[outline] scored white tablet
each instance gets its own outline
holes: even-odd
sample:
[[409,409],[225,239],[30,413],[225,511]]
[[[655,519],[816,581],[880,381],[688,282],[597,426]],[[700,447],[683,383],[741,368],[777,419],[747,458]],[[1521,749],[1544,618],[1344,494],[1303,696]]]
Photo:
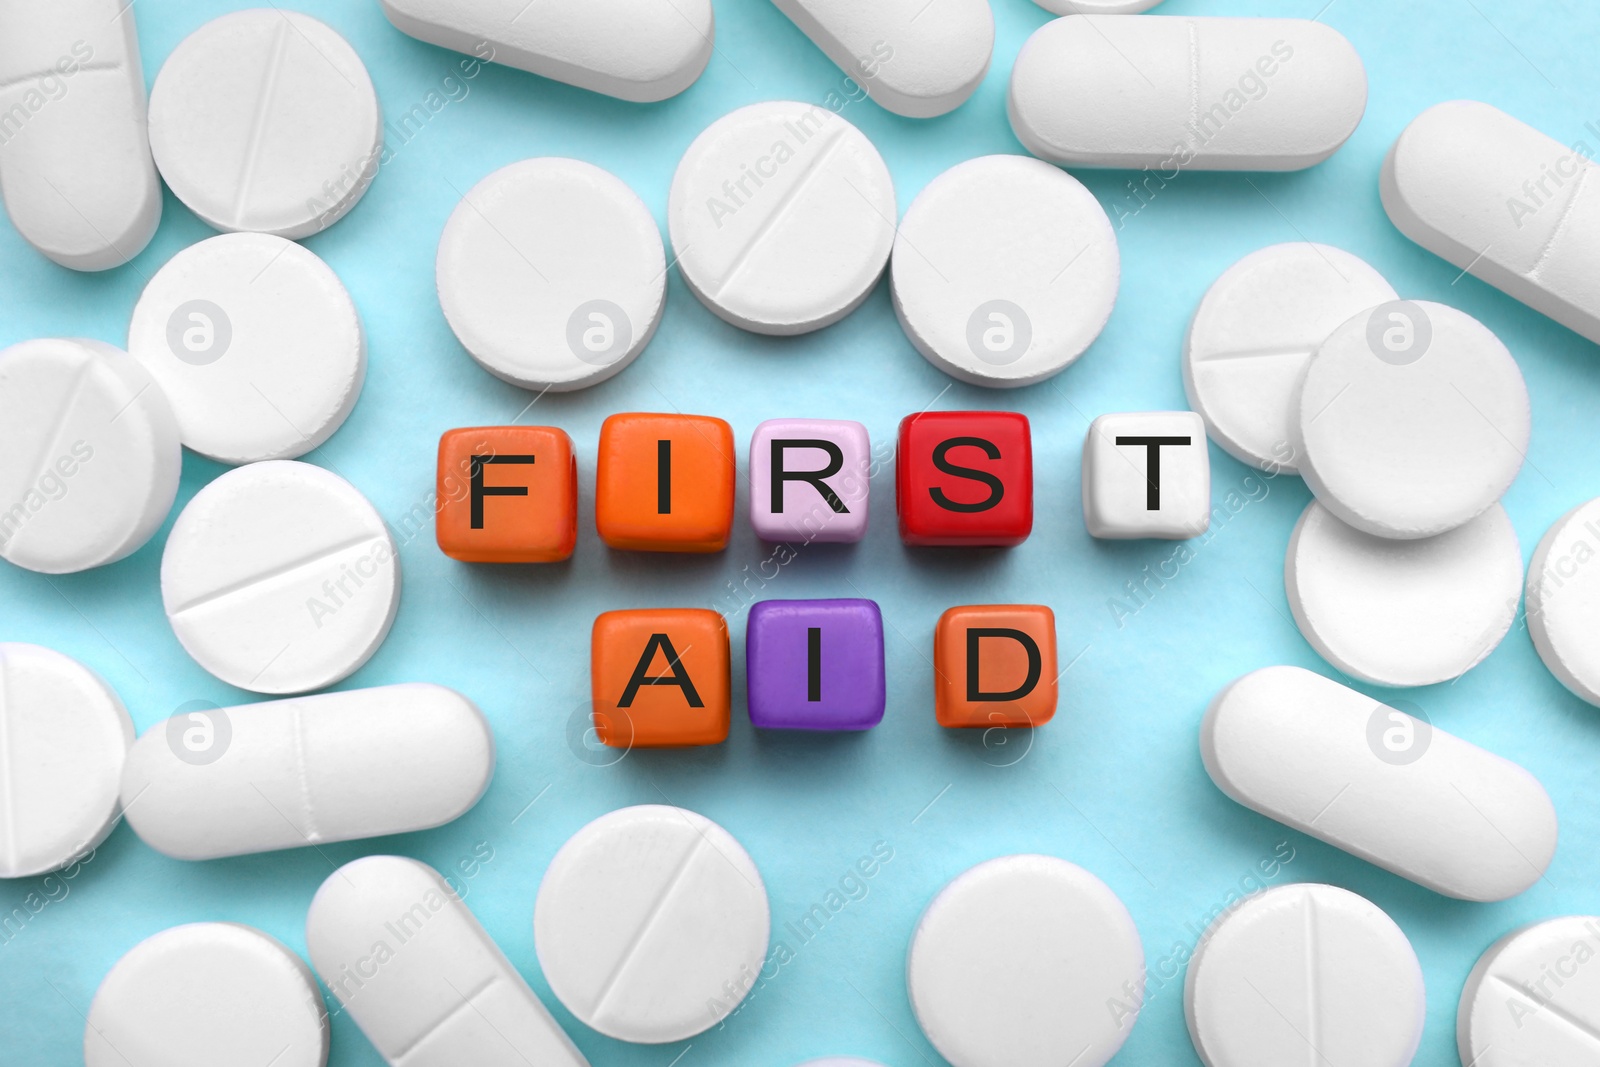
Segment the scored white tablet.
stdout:
[[1528,629],[1543,663],[1571,692],[1592,704],[1600,705],[1600,647],[1593,638],[1600,630],[1600,500],[1592,500],[1572,510],[1551,526],[1537,546],[1528,569],[1526,592]]
[[222,475],[197,493],[179,516],[167,540],[161,566],[161,591],[166,614],[180,643],[203,668],[232,685],[262,693],[287,694],[319,689],[349,676],[371,657],[389,631],[399,604],[400,576],[398,553],[381,516],[351,483],[319,467],[295,461],[272,461],[239,467]]
[[1555,918],[1515,930],[1492,945],[1477,962],[1464,985],[1457,1012],[1457,1041],[1461,1062],[1476,1067],[1588,1067],[1595,1063],[1600,1023],[1600,969],[1592,964],[1600,948],[1600,917],[1579,915]]
[[780,100],[747,106],[718,119],[692,142],[674,173],[668,204],[669,232],[678,266],[691,289],[713,312],[736,326],[759,333],[789,335],[816,330],[840,320],[867,298],[885,268],[894,239],[895,191],[887,166],[872,143],[853,125],[824,106]]

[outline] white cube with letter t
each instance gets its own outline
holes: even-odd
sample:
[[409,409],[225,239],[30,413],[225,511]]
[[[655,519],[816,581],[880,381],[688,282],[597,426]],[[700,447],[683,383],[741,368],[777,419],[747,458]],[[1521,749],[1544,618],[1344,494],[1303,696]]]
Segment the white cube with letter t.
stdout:
[[1088,432],[1083,452],[1082,489],[1085,524],[1091,536],[1104,539],[1189,539],[1207,531],[1210,517],[1210,469],[1204,423],[1194,412],[1107,413],[1094,420]]

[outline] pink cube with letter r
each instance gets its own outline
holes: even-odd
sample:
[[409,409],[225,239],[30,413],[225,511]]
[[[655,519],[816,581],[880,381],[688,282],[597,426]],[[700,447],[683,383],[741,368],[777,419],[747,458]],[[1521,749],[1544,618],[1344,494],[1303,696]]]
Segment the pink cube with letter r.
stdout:
[[778,419],[761,422],[753,434],[749,453],[751,523],[760,538],[775,542],[859,542],[867,533],[871,448],[868,430],[858,422],[842,420]]

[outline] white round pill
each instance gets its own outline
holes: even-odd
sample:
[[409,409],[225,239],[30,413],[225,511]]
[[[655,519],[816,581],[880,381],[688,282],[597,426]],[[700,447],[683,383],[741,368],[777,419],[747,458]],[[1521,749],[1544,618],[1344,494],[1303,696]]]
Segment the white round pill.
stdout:
[[1144,953],[1132,917],[1110,888],[1089,872],[1063,860],[1043,855],[1013,855],[981,863],[961,874],[936,895],[919,920],[910,945],[907,968],[908,993],[918,1023],[934,1047],[956,1067],[1104,1067],[1131,1034],[1144,994]]
[[1600,969],[1592,962],[1600,952],[1600,916],[1569,916],[1549,920],[1511,932],[1488,949],[1469,974],[1458,1005],[1457,1040],[1461,1062],[1476,1067],[1590,1067],[1597,1061],[1600,1027]]
[[170,927],[137,944],[115,964],[102,982],[89,1009],[84,1038],[85,1067],[218,1067],[225,1064],[282,1067],[324,1067],[329,1051],[329,1027],[325,1006],[310,969],[293,951],[260,930],[231,922],[203,922]]
[[1319,500],[1342,521],[1377,536],[1402,539],[1429,537],[1463,525],[1501,499],[1521,468],[1530,439],[1531,417],[1527,388],[1515,360],[1491,331],[1463,312],[1434,302],[1398,301],[1360,313],[1336,329],[1318,349],[1308,366],[1297,403],[1296,434],[1301,473]]
[[149,281],[134,309],[129,332],[129,352],[142,363],[161,386],[173,408],[184,445],[212,459],[231,464],[299,457],[327,440],[355,407],[365,375],[366,353],[362,327],[353,301],[333,271],[314,253],[286,239],[267,234],[237,233],[211,237],[176,254]]
[[118,789],[126,754],[135,737],[133,724],[117,695],[92,671],[63,654],[31,644],[0,643],[0,775],[6,786],[0,798],[0,878],[20,878],[58,870],[81,860],[109,835],[119,815]]
[[1269,246],[1245,256],[1226,270],[1209,288],[1190,323],[1183,355],[1184,385],[1191,407],[1204,418],[1211,439],[1241,462],[1285,473],[1299,472],[1293,449],[1294,399],[1311,356],[1333,330],[1364,310],[1398,299],[1394,289],[1374,268],[1350,253],[1328,245],[1298,242]]
[[1285,589],[1296,622],[1307,641],[1329,662],[1349,675],[1379,685],[1405,687],[1430,685],[1455,679],[1481,662],[1500,644],[1517,617],[1522,581],[1521,548],[1508,515],[1498,503],[1460,527],[1428,539],[1405,540],[1381,538],[1349,527],[1315,500],[1306,507],[1291,536],[1285,564]]
[[329,26],[309,16],[272,7],[236,11],[206,23],[178,44],[160,69],[149,97],[150,148],[162,178],[183,203],[208,224],[222,231],[257,231],[295,239],[318,233],[345,215],[366,191],[379,166],[382,147],[382,120],[378,100],[364,64],[350,45]]
[[387,635],[398,608],[400,589],[399,555],[380,515],[357,489],[340,477],[308,463],[271,461],[239,467],[220,476],[194,496],[171,529],[162,560],[161,586],[165,612],[180,643],[203,668],[227,683],[260,693],[287,694],[319,689],[348,677],[371,657]]
[[1424,980],[1418,959],[1407,937],[1386,913],[1360,896],[1332,886],[1306,884],[1270,888],[1227,911],[1204,933],[1189,965],[1185,983],[1185,1010],[1193,1046],[1207,1067],[1283,1067],[1287,1064],[1360,1064],[1364,1067],[1405,1067],[1411,1063],[1422,1037],[1426,1003]]
[[620,179],[593,165],[576,160],[552,157],[524,160],[491,173],[468,192],[447,221],[437,253],[436,281],[443,314],[467,352],[489,372],[524,389],[577,390],[614,376],[640,355],[655,333],[664,309],[667,264],[659,231],[645,204]]
[[1526,614],[1528,627],[1538,653],[1548,669],[1573,693],[1591,704],[1600,705],[1600,644],[1594,637],[1600,630],[1600,535],[1600,498],[1569,511],[1549,529],[1535,550],[1528,571],[1526,589]]
[[116,347],[96,340],[43,339],[23,342],[0,352],[0,557],[27,569],[52,574],[76,572],[120,560],[144,545],[165,520],[176,496],[182,464],[178,427],[164,393],[140,364]]
[[753,860],[726,830],[697,813],[669,806],[647,805],[615,810],[580,829],[554,856],[539,887],[534,912],[534,935],[540,967],[554,994],[578,1019],[609,1037],[640,1043],[662,1043],[685,1039],[708,1029],[734,1010],[757,980],[767,952],[771,918],[765,888]]
[[711,311],[736,326],[765,335],[795,335],[819,329],[841,320],[865,300],[883,272],[893,246],[897,209],[892,177],[876,148],[857,128],[824,106],[779,100],[740,108],[713,123],[692,142],[674,173],[668,204],[669,232],[677,262],[689,287]]
[[934,178],[909,206],[896,238],[891,269],[893,301],[901,326],[919,352],[943,371],[970,384],[1003,387],[1027,385],[1047,379],[1073,363],[1103,331],[1115,303],[1120,277],[1119,248],[1110,221],[1094,196],[1077,179],[1042,161],[1021,156],[993,155],[965,161]]

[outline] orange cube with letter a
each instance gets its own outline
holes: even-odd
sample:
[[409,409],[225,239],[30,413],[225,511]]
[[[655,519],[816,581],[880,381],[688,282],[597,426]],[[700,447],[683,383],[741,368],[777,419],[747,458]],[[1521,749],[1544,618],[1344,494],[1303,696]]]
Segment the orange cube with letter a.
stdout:
[[727,625],[719,613],[703,609],[647,609],[604,612],[593,625],[591,671],[594,725],[601,743],[616,748],[697,746],[722,743],[728,736],[731,706],[730,651]]

